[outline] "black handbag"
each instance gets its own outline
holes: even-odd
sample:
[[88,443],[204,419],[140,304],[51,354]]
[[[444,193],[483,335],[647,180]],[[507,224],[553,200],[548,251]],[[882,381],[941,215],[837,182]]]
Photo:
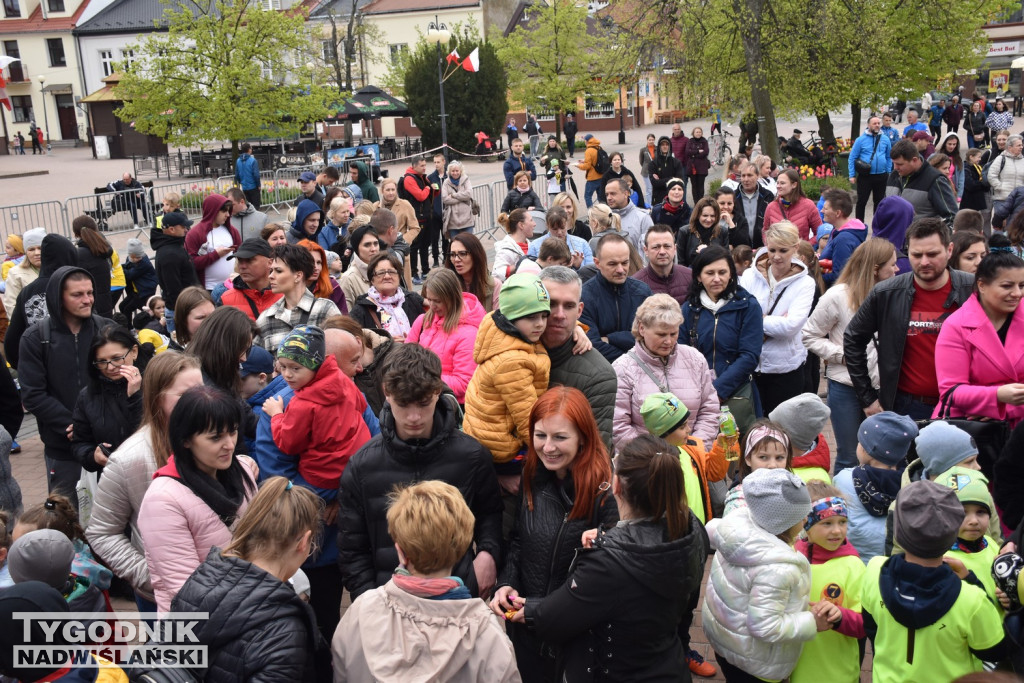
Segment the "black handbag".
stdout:
[[881,135],[880,134],[875,136],[874,146],[870,160],[866,162],[860,159],[856,159],[854,163],[854,167],[856,175],[866,175],[871,174],[872,164],[874,158],[877,152],[877,149]]
[[940,402],[939,417],[934,419],[918,421],[918,427],[922,428],[935,421],[942,421],[959,428],[968,433],[974,441],[978,449],[978,463],[987,478],[992,482],[994,465],[1009,438],[1011,431],[1009,424],[1005,420],[964,417],[950,417],[951,405],[951,400],[953,393],[961,384],[956,384],[948,389],[941,397]]

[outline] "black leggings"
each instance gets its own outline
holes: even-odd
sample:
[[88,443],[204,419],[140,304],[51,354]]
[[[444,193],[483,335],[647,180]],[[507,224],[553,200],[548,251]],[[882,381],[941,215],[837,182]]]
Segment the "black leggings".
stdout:
[[805,372],[804,363],[796,369],[785,373],[755,373],[755,380],[764,413],[765,417],[781,403],[802,393],[805,385]]
[[722,658],[722,656],[715,652],[715,657],[721,669],[723,675],[727,683],[761,683],[765,680],[752,675],[744,671]]
[[705,194],[705,189],[704,187],[707,174],[701,174],[699,175],[693,175],[689,176],[691,187],[692,196],[694,204],[702,198]]

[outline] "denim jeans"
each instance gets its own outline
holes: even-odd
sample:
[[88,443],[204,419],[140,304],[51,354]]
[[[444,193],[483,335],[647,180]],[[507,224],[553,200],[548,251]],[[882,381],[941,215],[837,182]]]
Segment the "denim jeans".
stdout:
[[827,403],[831,411],[830,418],[837,446],[837,453],[833,469],[833,476],[844,469],[858,466],[856,452],[858,443],[857,430],[865,416],[856,393],[853,387],[828,378],[828,394]]
[[602,182],[599,178],[598,180],[587,180],[585,184],[584,199],[586,207],[591,207],[593,203],[592,197],[596,192],[600,202]]
[[174,311],[168,307],[165,307],[165,312],[164,316],[166,329],[167,329],[168,333],[174,332],[175,329],[174,324]]
[[898,391],[893,404],[892,411],[899,414],[907,416],[915,420],[921,420],[930,419],[935,410],[936,406],[927,404],[913,399],[910,394]]

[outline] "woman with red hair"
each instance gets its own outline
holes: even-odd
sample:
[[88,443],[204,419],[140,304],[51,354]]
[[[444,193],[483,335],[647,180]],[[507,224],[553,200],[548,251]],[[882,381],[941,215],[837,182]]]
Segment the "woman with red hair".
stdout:
[[[530,416],[531,438],[523,469],[520,502],[508,552],[491,607],[499,616],[514,608],[511,601],[517,597],[544,597],[564,583],[584,531],[616,523],[619,517],[616,502],[610,492],[611,470],[609,455],[602,441],[592,410],[583,393],[574,388],[556,387],[548,390],[536,401]],[[556,681],[557,669],[553,651],[524,624],[511,624],[509,629],[522,679],[529,681]]]
[[342,314],[348,315],[348,309],[345,296],[338,282],[331,276],[327,264],[327,256],[325,251],[316,241],[300,240],[297,244],[311,252],[315,265],[312,277],[307,281],[307,285],[315,297],[330,299],[336,304]]

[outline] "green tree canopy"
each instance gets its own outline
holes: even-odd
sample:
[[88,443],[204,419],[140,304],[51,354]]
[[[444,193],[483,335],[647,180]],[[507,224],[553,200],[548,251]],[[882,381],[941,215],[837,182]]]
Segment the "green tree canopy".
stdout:
[[[473,152],[476,146],[475,133],[483,131],[494,137],[501,133],[508,110],[506,72],[492,45],[481,41],[470,30],[455,34],[449,44],[440,49],[442,60],[453,48],[465,59],[475,48],[479,48],[479,72],[469,72],[459,67],[444,83],[448,144],[463,152]],[[414,50],[402,63],[404,74],[402,93],[417,126],[421,132],[425,147],[432,148],[441,145],[440,98],[438,64],[438,47],[421,41]]]
[[132,122],[139,133],[154,134],[173,144],[186,145],[228,139],[236,150],[238,141],[251,137],[291,135],[327,115],[327,102],[336,96],[328,88],[314,87],[304,61],[320,43],[312,46],[302,14],[263,10],[255,0],[165,0],[169,32],[152,34],[133,47],[142,58],[126,72],[117,89],[125,104],[117,113],[122,120]]

